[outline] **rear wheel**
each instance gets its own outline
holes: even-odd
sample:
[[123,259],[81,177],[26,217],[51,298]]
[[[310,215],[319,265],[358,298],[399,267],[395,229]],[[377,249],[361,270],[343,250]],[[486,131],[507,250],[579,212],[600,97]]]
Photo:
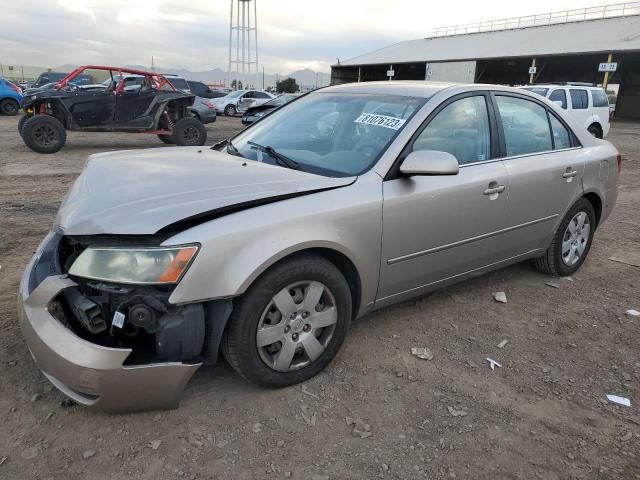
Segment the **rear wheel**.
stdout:
[[588,128],[589,133],[595,137],[601,139],[603,138],[603,133],[601,127],[597,124],[593,123],[595,124],[590,125]]
[[174,129],[174,133],[173,137],[177,146],[202,146],[206,141],[207,133],[203,124],[194,117],[184,117],[176,122]]
[[5,99],[0,102],[0,112],[6,115],[12,116],[17,114],[19,110],[20,106],[16,100],[10,99]]
[[158,137],[163,143],[168,144],[174,144],[176,143],[175,139],[173,135],[159,134],[158,133]]
[[595,213],[592,205],[587,199],[582,198],[576,202],[563,219],[555,234],[551,244],[543,257],[535,260],[535,265],[537,269],[545,273],[561,276],[569,276],[576,272],[584,262],[589,252],[596,226]]
[[66,141],[66,132],[62,123],[57,119],[48,115],[35,115],[26,120],[21,131],[24,143],[35,152],[46,154],[54,153],[60,150],[64,145]]
[[347,333],[351,318],[352,302],[350,290],[346,280],[338,268],[327,260],[316,255],[307,254],[293,257],[278,264],[258,279],[236,303],[222,344],[222,350],[228,362],[238,373],[251,382],[265,386],[282,387],[302,382],[316,375],[330,363],[337,353]]
[[224,112],[226,116],[235,116],[237,112],[237,110],[235,106],[233,105],[227,105],[229,106],[225,107]]

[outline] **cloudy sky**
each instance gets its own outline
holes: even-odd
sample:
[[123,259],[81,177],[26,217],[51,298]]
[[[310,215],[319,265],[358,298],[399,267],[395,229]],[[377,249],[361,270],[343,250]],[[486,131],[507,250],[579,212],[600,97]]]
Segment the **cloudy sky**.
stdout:
[[[0,63],[51,67],[64,64],[85,64],[92,63],[149,65],[154,55],[156,65],[171,68],[184,68],[194,71],[228,67],[229,0],[2,0],[0,20]],[[428,36],[435,27],[602,4],[605,0],[538,0],[534,2],[455,0],[432,2],[421,0],[257,0],[260,52],[260,60],[268,73],[287,72],[307,67],[327,73],[337,58],[346,59],[401,40]]]

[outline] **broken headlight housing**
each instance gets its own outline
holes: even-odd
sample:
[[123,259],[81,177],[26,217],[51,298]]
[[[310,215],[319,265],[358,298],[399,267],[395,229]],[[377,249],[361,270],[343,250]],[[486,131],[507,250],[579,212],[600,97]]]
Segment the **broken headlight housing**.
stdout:
[[73,276],[110,282],[133,284],[172,284],[177,283],[189,267],[193,260],[199,248],[196,244],[187,246],[140,248],[125,248],[91,247],[86,248],[73,263],[68,273]]

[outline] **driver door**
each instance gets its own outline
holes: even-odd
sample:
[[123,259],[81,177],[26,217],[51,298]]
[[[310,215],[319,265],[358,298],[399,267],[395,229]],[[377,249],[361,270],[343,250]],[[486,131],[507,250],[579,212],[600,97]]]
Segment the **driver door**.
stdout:
[[490,97],[482,92],[455,97],[447,101],[432,114],[409,146],[409,151],[424,150],[445,151],[455,156],[460,166],[458,175],[396,177],[383,181],[383,226],[381,274],[377,302],[382,306],[432,290],[446,282],[471,274],[502,259],[501,231],[506,225],[508,186],[507,171],[498,154],[494,119],[489,114]]
[[115,105],[115,97],[113,91],[88,91],[78,90],[75,96],[70,96],[65,100],[75,123],[80,127],[97,127],[109,125],[113,120]]

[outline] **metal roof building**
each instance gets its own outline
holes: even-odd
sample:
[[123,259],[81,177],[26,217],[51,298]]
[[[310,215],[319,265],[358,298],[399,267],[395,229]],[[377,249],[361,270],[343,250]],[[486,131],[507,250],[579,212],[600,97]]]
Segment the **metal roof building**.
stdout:
[[[484,83],[517,84],[576,81],[599,84],[614,83],[621,85],[617,112],[622,116],[640,118],[640,1],[524,17],[514,18],[436,29],[431,37],[400,42],[341,62],[332,66],[332,83],[397,79],[411,79]],[[601,63],[616,63],[616,71],[606,75],[598,70]]]

